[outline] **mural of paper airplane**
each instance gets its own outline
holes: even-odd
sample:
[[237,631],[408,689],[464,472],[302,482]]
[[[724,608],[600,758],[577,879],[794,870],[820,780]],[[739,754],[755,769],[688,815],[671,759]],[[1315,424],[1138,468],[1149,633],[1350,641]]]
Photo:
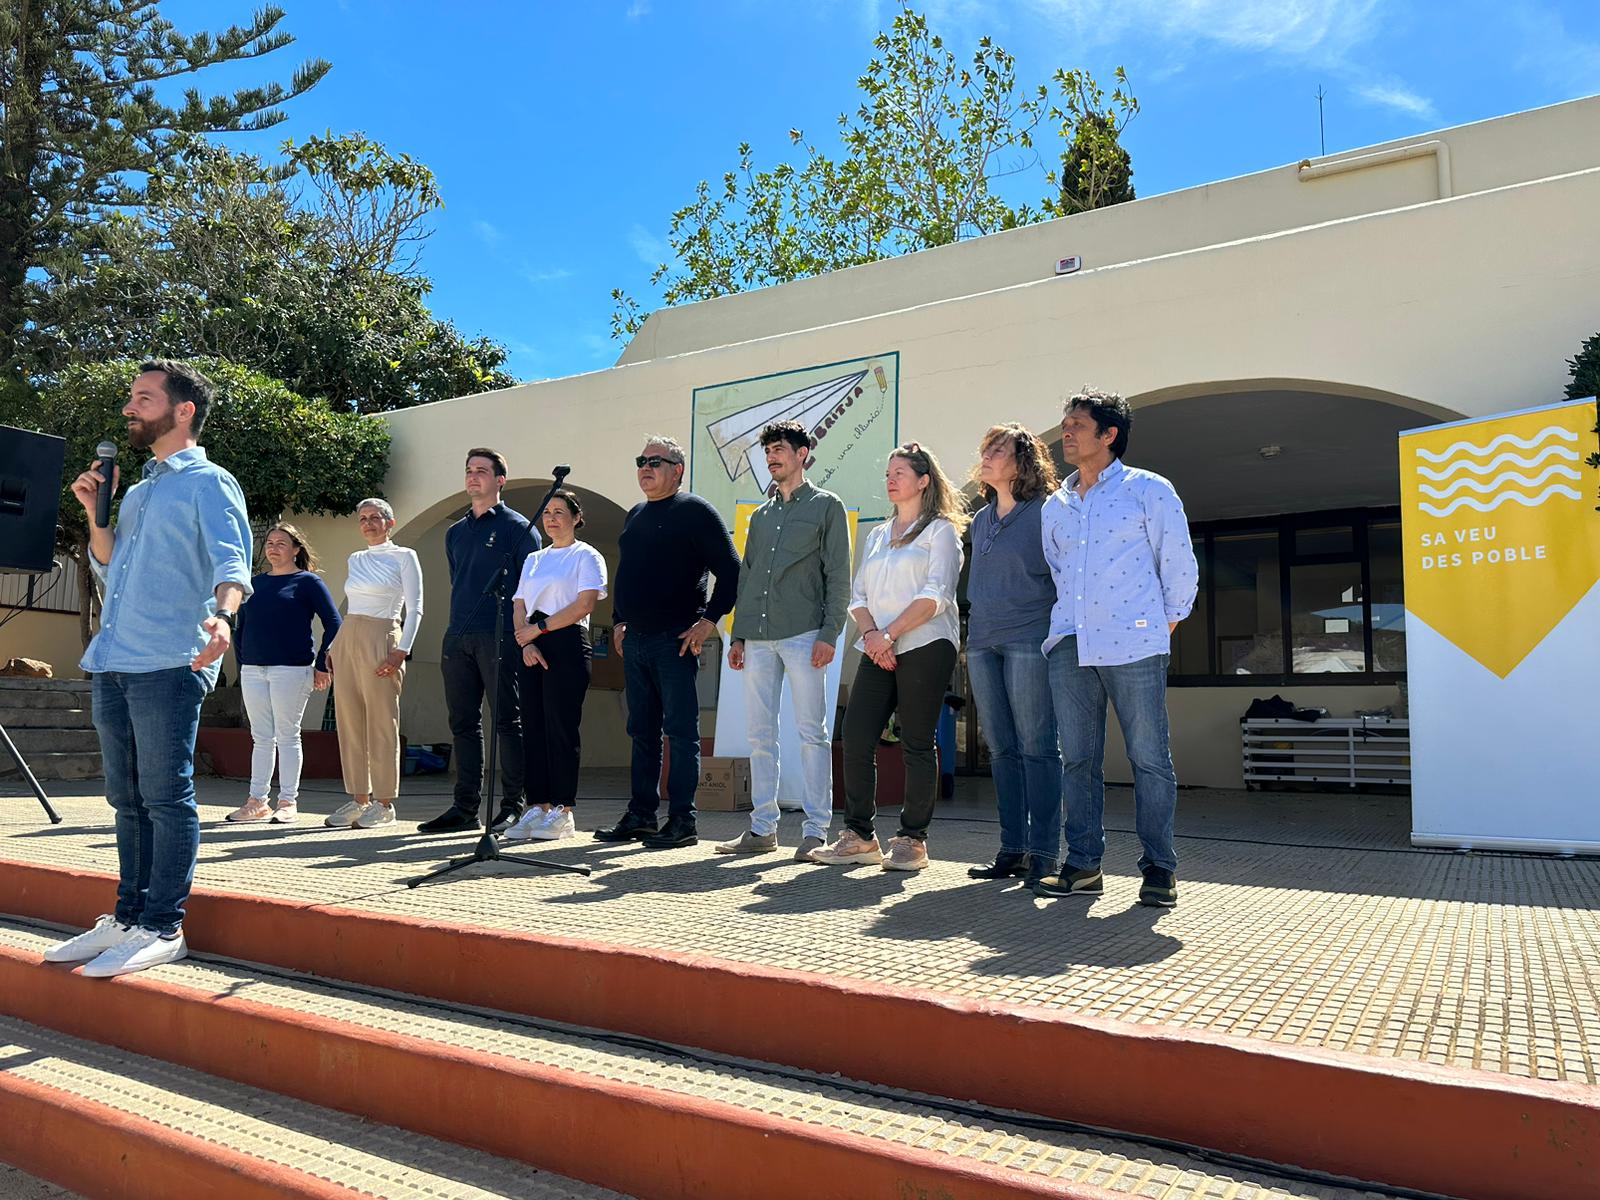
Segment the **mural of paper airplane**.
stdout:
[[819,437],[831,419],[839,416],[861,393],[861,383],[868,373],[863,369],[766,400],[719,419],[707,428],[731,482],[750,472],[761,495],[772,485],[760,439],[762,428],[775,421],[796,420]]

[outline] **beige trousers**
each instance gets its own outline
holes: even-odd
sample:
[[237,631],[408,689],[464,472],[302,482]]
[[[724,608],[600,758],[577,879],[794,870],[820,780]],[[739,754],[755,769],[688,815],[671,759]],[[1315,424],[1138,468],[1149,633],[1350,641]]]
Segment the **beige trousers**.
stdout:
[[380,800],[393,800],[398,794],[400,774],[399,702],[406,667],[404,663],[392,675],[380,677],[374,671],[397,645],[400,623],[376,617],[355,615],[345,618],[328,652],[332,664],[336,719],[345,790],[352,795],[368,795]]

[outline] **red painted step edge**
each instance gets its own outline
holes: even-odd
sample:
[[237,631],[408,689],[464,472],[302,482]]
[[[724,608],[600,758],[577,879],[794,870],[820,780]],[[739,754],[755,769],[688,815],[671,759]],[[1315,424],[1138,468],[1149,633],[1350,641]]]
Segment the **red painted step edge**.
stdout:
[[716,1101],[668,1093],[262,1004],[237,995],[221,996],[138,976],[96,981],[0,945],[0,990],[6,1009],[20,1019],[391,1125],[477,1148],[649,1200],[746,1200],[754,1196],[798,1200],[1127,1200],[1102,1190],[806,1124]]
[[104,1197],[120,1200],[172,1200],[176,1197],[221,1198],[228,1200],[371,1200],[367,1194],[170,1129],[67,1092],[0,1071],[0,1160],[89,1198]]
[[[1303,1047],[1284,1047],[1192,1030],[1126,1024],[703,957],[451,925],[352,910],[205,891],[195,893],[186,930],[194,948],[385,988],[623,1032],[827,1072],[847,1062],[853,1078],[1160,1137],[1346,1175],[1485,1200],[1600,1194],[1600,1089]],[[108,875],[0,861],[0,910],[85,926],[106,906],[115,885]]]

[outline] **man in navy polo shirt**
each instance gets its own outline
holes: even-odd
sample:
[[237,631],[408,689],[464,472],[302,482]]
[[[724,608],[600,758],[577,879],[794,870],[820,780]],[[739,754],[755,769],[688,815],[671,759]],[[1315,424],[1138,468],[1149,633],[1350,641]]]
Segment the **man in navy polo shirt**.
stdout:
[[[482,705],[487,689],[496,685],[496,662],[498,658],[497,728],[503,795],[493,826],[500,829],[520,818],[524,805],[523,749],[517,678],[520,652],[512,633],[510,594],[525,559],[541,545],[528,520],[500,500],[509,469],[503,456],[493,449],[480,447],[467,451],[464,488],[471,508],[446,531],[446,549],[451,581],[450,618],[442,649],[441,667],[453,740],[456,778],[452,808],[419,826],[420,833],[451,832],[478,828],[483,781]],[[506,581],[500,600],[484,591],[502,570]]]

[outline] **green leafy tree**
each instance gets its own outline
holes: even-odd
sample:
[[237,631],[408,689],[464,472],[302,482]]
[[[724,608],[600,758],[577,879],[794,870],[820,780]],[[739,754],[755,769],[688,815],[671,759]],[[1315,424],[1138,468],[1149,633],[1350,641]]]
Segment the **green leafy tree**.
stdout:
[[[1576,356],[1568,361],[1570,380],[1565,390],[1565,396],[1569,399],[1581,399],[1600,396],[1600,333],[1596,333],[1585,340]],[[1590,453],[1586,459],[1586,464],[1592,468],[1600,468],[1600,453]],[[1595,433],[1600,435],[1600,424],[1596,425]]]
[[1137,114],[1139,106],[1128,85],[1124,69],[1115,70],[1113,91],[1110,96],[1083,70],[1058,70],[1053,78],[1059,100],[1051,105],[1050,117],[1067,143],[1059,176],[1050,177],[1059,187],[1059,196],[1053,201],[1047,199],[1042,207],[1049,216],[1066,216],[1135,199],[1130,155],[1119,141],[1124,128]]
[[[871,60],[856,84],[863,97],[854,111],[838,117],[838,154],[827,153],[797,128],[788,132],[801,161],[760,170],[749,142],[738,146],[738,165],[716,182],[701,180],[691,201],[671,214],[667,240],[674,261],[657,265],[649,277],[667,305],[697,301],[829,272],[1132,198],[1130,160],[1117,139],[1139,108],[1120,67],[1109,99],[1086,71],[1056,71],[1051,87],[1019,84],[1013,57],[985,36],[963,66],[923,16],[903,2],[889,29],[875,36]],[[632,295],[620,288],[613,290],[612,336],[622,338],[635,333],[649,315]],[[1051,189],[1039,205],[1014,207],[998,192],[1003,180],[1031,173]],[[1034,134],[1047,121],[1065,140],[1063,179],[1041,167]]]
[[74,254],[77,230],[107,212],[135,209],[143,203],[142,177],[160,174],[189,137],[201,134],[271,128],[285,117],[279,106],[314,86],[330,68],[324,60],[308,60],[295,69],[288,84],[274,83],[210,97],[191,87],[176,105],[162,100],[177,82],[218,65],[268,56],[293,42],[279,27],[284,15],[277,7],[264,6],[245,24],[186,36],[160,15],[157,0],[76,0],[72,3],[12,2],[0,7],[0,372],[15,375],[24,371],[35,303],[65,256]]
[[[379,493],[387,471],[390,435],[383,421],[335,410],[324,401],[304,399],[268,376],[218,360],[193,361],[216,384],[217,392],[200,439],[209,457],[238,478],[257,534],[286,511],[341,514],[352,512],[361,499]],[[93,459],[97,442],[126,426],[121,414],[139,363],[132,359],[70,367],[38,393],[28,425],[67,438],[67,461],[58,528],[58,549],[77,565],[81,587],[80,631],[87,645],[99,602],[88,567],[88,529],[84,511],[70,491],[70,483]],[[123,447],[118,460],[123,482],[116,503],[139,476],[148,454],[125,447],[126,437],[113,436]]]
[[46,376],[73,362],[157,352],[180,358],[214,356],[254,366],[303,395],[322,397],[340,409],[374,413],[515,384],[501,368],[507,353],[489,339],[469,340],[426,308],[429,282],[415,270],[417,253],[428,234],[426,219],[440,204],[431,171],[355,133],[286,144],[287,160],[273,164],[196,140],[147,185],[145,209],[137,215],[116,214],[77,231],[76,252],[38,304],[36,373]]

